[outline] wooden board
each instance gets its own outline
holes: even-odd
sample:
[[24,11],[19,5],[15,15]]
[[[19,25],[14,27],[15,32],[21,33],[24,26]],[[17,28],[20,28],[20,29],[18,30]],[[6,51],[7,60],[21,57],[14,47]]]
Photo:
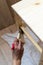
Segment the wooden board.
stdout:
[[21,20],[25,20],[24,21],[35,33],[43,42],[43,0],[34,1],[32,2],[33,1],[29,2],[28,0],[24,0],[22,1],[21,1],[13,5],[12,4],[12,9],[13,7],[14,11],[16,11],[16,13],[23,19]]

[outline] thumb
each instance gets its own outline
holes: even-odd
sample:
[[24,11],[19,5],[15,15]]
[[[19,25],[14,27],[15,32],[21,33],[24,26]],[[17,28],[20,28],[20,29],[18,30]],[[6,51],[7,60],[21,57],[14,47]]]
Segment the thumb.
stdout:
[[19,40],[18,48],[20,51],[21,47],[21,40]]

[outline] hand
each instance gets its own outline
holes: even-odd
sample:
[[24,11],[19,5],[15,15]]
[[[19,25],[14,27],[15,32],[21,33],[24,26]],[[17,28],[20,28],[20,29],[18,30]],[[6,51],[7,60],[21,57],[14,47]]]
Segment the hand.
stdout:
[[21,60],[21,57],[22,59],[24,49],[23,46],[24,43],[19,39],[19,40],[16,38],[13,45],[14,45],[13,50],[13,59],[20,60]]

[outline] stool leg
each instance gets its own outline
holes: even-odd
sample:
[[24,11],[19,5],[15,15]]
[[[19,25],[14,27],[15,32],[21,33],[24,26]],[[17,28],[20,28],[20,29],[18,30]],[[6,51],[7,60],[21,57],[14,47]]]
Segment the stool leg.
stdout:
[[43,52],[42,52],[40,61],[39,65],[43,65]]

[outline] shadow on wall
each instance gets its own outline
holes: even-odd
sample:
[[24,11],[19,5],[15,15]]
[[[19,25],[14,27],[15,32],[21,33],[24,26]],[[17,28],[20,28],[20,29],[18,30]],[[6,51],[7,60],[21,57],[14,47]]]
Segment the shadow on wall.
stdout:
[[15,4],[17,2],[21,0],[6,0],[7,3],[10,11],[11,13],[12,19],[13,17],[13,21],[15,21],[14,12],[12,8],[11,9],[11,5]]
[[17,0],[0,0],[0,30],[6,27],[15,23],[14,16],[13,12],[11,8],[11,5],[17,2],[19,0],[15,1]]

